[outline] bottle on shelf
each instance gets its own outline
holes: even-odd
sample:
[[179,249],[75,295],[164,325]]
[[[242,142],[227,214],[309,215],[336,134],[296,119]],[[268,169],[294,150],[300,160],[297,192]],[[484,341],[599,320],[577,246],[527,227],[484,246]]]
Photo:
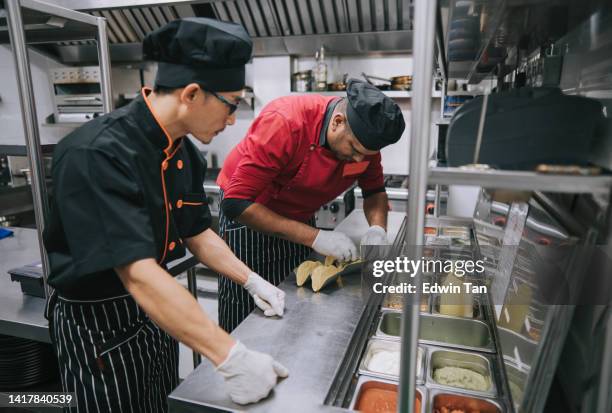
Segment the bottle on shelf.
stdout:
[[315,57],[316,61],[316,65],[314,73],[314,90],[319,91],[323,91],[327,90],[327,64],[325,61],[325,50],[323,44],[317,52],[316,51]]

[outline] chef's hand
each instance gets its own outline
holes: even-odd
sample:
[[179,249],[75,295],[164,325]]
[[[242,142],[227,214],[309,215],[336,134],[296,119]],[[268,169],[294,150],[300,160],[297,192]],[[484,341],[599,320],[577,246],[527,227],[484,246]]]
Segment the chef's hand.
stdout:
[[284,378],[288,376],[289,372],[286,368],[270,356],[266,354],[247,349],[243,344],[237,341],[230,351],[226,359],[216,369],[223,377],[225,381],[225,385],[232,400],[238,404],[244,404],[253,403],[265,398],[276,385],[278,377]]
[[319,230],[319,231],[312,245],[313,249],[320,254],[327,256],[332,256],[342,262],[355,260],[359,257],[358,255],[357,248],[351,239],[345,234],[341,232],[333,231]]
[[385,229],[377,225],[372,225],[367,231],[362,238],[360,242],[361,246],[370,245],[390,245]]
[[257,306],[263,311],[265,316],[275,316],[273,315],[283,316],[285,304],[285,293],[252,271],[244,285],[245,288],[253,298]]

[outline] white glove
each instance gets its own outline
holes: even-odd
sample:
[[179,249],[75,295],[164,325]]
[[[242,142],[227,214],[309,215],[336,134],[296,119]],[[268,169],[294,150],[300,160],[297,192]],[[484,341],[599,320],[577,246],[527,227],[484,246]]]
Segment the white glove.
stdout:
[[275,386],[279,377],[283,378],[289,375],[288,369],[268,355],[247,349],[243,344],[238,341],[231,349],[226,359],[215,370],[222,375],[225,381],[225,385],[232,400],[238,404],[245,404],[257,402],[266,397]]
[[332,256],[342,262],[355,260],[359,257],[358,255],[357,248],[351,239],[345,234],[341,232],[333,231],[319,230],[319,231],[312,245],[313,249],[320,254],[327,256]]
[[385,229],[377,225],[372,225],[367,231],[361,239],[360,243],[362,246],[367,245],[389,245],[390,243],[387,236]]
[[285,293],[252,271],[244,285],[245,288],[253,298],[257,306],[263,311],[265,316],[275,316],[273,315],[283,316],[285,303]]

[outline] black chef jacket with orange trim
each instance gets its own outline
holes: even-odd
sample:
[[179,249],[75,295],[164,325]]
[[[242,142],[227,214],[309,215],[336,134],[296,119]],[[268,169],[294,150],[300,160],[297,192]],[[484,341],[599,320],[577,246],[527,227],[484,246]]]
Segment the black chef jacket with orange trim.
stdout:
[[144,88],[140,96],[128,105],[88,123],[71,133],[58,144],[54,152],[53,169],[54,191],[44,239],[50,262],[49,284],[65,297],[87,299],[117,296],[126,292],[113,268],[146,258],[154,258],[161,265],[185,255],[183,239],[197,235],[211,226],[211,216],[203,186],[206,163],[194,144],[187,138],[181,138],[172,143],[167,134],[150,109],[146,97],[151,90]]

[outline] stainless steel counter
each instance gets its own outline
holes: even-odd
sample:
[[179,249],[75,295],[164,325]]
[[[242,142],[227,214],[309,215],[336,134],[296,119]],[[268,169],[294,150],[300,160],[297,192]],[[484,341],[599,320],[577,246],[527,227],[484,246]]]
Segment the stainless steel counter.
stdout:
[[50,343],[48,328],[48,323],[43,314],[44,313],[45,299],[24,295],[21,290],[20,283],[11,281],[10,276],[7,271],[14,268],[40,261],[40,256],[37,231],[32,229],[10,228],[14,232],[14,236],[0,240],[0,334],[8,335]]
[[[316,294],[308,287],[298,288],[295,284],[295,275],[291,274],[279,287],[286,293],[286,310],[283,318],[267,318],[257,309],[239,325],[232,335],[250,348],[270,354],[290,370],[290,376],[279,384],[270,397],[256,404],[244,406],[235,405],[227,396],[221,377],[215,372],[211,363],[206,360],[179,385],[169,396],[170,412],[215,412],[221,411],[278,412],[338,412],[347,410],[322,404],[331,386],[336,372],[353,334],[365,305],[365,300],[361,294],[360,274],[343,277],[341,287],[333,284]],[[367,222],[362,210],[355,210],[336,228],[358,241],[367,228]],[[403,220],[404,213],[390,213],[388,226],[391,240],[395,238]]]
[[[11,281],[8,270],[25,265],[40,261],[40,253],[38,247],[37,231],[32,229],[16,228],[8,228],[14,232],[13,236],[0,240],[0,334],[24,338],[42,342],[50,343],[47,321],[44,317],[45,299],[22,294],[20,283]],[[198,262],[189,254],[184,258],[168,263],[169,272],[174,275],[185,271]]]

